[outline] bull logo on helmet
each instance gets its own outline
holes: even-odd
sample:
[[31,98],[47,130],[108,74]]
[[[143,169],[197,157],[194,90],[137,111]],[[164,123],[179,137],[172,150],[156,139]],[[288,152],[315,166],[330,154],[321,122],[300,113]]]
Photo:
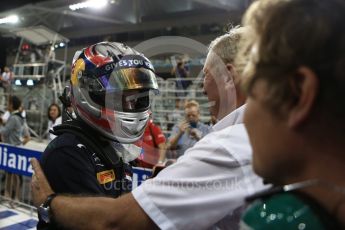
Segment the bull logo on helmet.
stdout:
[[71,80],[72,86],[76,86],[78,84],[79,80],[81,77],[82,73],[85,69],[85,63],[83,59],[81,58],[74,63],[72,69]]

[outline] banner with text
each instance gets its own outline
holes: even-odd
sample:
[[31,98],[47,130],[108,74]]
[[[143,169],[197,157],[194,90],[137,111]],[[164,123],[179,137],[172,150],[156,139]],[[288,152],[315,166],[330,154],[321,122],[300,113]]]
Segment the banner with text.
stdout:
[[149,178],[152,174],[152,169],[143,168],[139,167],[133,167],[133,172],[132,185],[132,189],[133,189],[137,187],[144,181]]
[[2,169],[8,172],[20,175],[29,176],[31,176],[33,172],[30,162],[31,158],[35,158],[40,159],[41,157],[42,152],[15,146],[10,145],[2,143],[0,143],[0,169]]
[[[42,152],[15,146],[10,145],[2,143],[0,143],[0,169],[4,170],[8,172],[20,175],[27,176],[31,177],[33,172],[30,162],[31,158],[35,158],[40,159],[42,154]],[[134,167],[133,170],[133,176],[132,180],[133,184],[133,188],[138,186],[152,174],[152,170],[144,168]]]

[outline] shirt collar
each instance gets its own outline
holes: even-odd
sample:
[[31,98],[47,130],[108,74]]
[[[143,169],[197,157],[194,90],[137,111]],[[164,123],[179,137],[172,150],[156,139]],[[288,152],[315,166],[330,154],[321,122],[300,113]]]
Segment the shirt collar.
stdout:
[[226,116],[222,119],[217,122],[212,128],[213,131],[218,131],[223,129],[229,126],[236,125],[234,124],[239,124],[243,123],[243,116],[245,108],[245,104],[243,105],[232,112]]

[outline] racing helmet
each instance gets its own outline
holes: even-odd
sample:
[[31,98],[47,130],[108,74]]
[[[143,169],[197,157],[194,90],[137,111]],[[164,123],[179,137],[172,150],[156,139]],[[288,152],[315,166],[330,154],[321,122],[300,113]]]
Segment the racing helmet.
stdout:
[[123,143],[133,143],[139,139],[143,134],[146,126],[149,119],[151,102],[153,95],[158,93],[158,86],[153,66],[149,60],[142,54],[122,43],[110,42],[101,42],[88,47],[76,52],[73,59],[71,77],[70,98],[71,104],[77,116],[97,131],[103,136],[111,140]]

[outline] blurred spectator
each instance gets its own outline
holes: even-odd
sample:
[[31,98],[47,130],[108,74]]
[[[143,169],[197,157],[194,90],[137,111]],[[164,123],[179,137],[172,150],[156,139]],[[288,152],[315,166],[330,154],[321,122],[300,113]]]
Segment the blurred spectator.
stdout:
[[[22,115],[23,110],[21,100],[15,96],[11,96],[9,99],[9,103],[8,108],[10,113],[11,113],[5,125],[0,128],[0,133],[2,137],[2,142],[16,146],[20,146],[26,144],[30,140],[30,136],[27,125],[25,119]],[[19,200],[20,188],[23,179],[19,176],[11,173],[7,173],[5,181],[6,181],[5,186],[5,196],[9,197],[13,197],[17,200]]]
[[[8,102],[8,105],[6,111],[1,115],[0,120],[1,120],[0,123],[3,125],[7,122],[11,115],[10,108],[10,102]],[[24,119],[26,124],[26,112],[22,105],[19,110],[21,114],[21,115]]]
[[36,61],[36,53],[33,51],[31,51],[30,54],[30,63],[35,63]]
[[[8,108],[10,115],[8,119],[5,118],[5,116],[2,117],[1,122],[4,126],[0,128],[0,134],[1,134],[3,138],[3,142],[14,145],[19,146],[26,143],[22,142],[23,133],[26,131],[24,129],[26,121],[24,116],[23,118],[24,113],[25,114],[22,106],[21,101],[18,97],[12,95],[9,99],[9,104]],[[23,135],[27,138],[28,135]]]
[[[31,139],[30,134],[29,128],[26,121],[26,112],[23,107],[22,105],[19,110],[19,111],[21,115],[24,120],[24,125],[22,135],[22,144],[25,145]],[[1,114],[0,118],[0,122],[2,126],[4,126],[6,122],[7,122],[11,115],[10,108],[9,109],[10,103],[8,103],[8,106],[6,111],[2,114]],[[1,138],[0,138],[1,141],[3,139]]]
[[9,110],[7,109],[1,116],[1,122],[3,126],[7,121],[9,118],[11,114]]
[[4,69],[4,71],[1,76],[1,84],[4,90],[5,95],[7,99],[7,97],[10,92],[11,88],[11,82],[14,76],[13,72],[11,71],[9,67],[5,66]]
[[27,107],[28,110],[38,110],[39,108],[38,102],[36,98],[32,96],[29,96],[28,101],[27,99],[28,103],[27,101],[28,104]]
[[37,47],[36,46],[33,52],[36,54],[36,62],[43,62],[45,57],[44,53],[42,49],[43,48]]
[[[48,108],[48,131],[55,126],[60,124],[62,123],[61,110],[58,104],[52,103]],[[54,134],[49,133],[48,139],[51,141],[52,140],[56,137]]]
[[143,151],[142,153],[137,160],[138,166],[146,168],[152,168],[159,162],[163,162],[165,159],[166,148],[165,142],[166,144],[166,139],[159,126],[155,124],[154,124],[152,119],[150,119],[147,126],[146,127],[143,137]]
[[44,56],[43,51],[40,47],[36,46],[33,46],[32,44],[30,51],[29,49],[30,55],[30,62],[33,63],[39,62],[43,62],[45,57],[44,58],[45,54]]
[[186,103],[185,108],[185,119],[181,122],[173,127],[172,133],[169,139],[168,144],[168,149],[176,151],[171,151],[172,155],[168,158],[177,158],[184,154],[187,149],[191,147],[205,135],[210,132],[210,127],[200,122],[199,119],[200,114],[199,109],[199,105],[197,101],[191,100]]
[[44,62],[48,64],[48,73],[52,76],[50,77],[54,77],[54,73],[56,72],[55,56],[55,50],[53,46],[50,46],[46,47],[44,58]]
[[187,95],[186,89],[187,89],[192,82],[191,80],[187,80],[185,79],[190,77],[189,67],[188,69],[188,67],[185,63],[184,61],[179,61],[176,66],[172,69],[171,74],[176,76],[175,77],[177,78],[176,83],[176,90],[179,90],[176,92],[176,96],[179,97],[183,97]]
[[47,48],[46,46],[45,55],[45,62],[48,62],[52,60],[55,60],[55,50],[53,46],[48,46]]
[[26,63],[30,62],[30,49],[31,49],[29,44],[24,43],[21,47],[19,57],[19,63]]

